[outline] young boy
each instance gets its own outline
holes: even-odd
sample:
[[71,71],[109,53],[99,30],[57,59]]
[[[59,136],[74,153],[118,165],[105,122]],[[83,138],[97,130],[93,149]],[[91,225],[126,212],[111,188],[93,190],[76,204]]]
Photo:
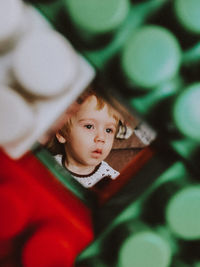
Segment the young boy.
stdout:
[[64,166],[78,182],[80,182],[84,187],[89,188],[93,186],[102,179],[109,176],[111,179],[115,179],[119,174],[119,172],[115,170],[104,161],[112,149],[113,142],[117,131],[120,118],[119,113],[101,97],[92,90],[88,90],[82,94],[72,106],[68,110],[66,116],[66,121],[63,127],[57,131],[53,141],[49,146],[54,155],[61,154],[56,156],[56,160]]

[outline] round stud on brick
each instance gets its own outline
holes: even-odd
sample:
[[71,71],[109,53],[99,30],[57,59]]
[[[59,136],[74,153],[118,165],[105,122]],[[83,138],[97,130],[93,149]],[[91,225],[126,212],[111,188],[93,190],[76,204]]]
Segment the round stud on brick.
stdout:
[[77,56],[71,45],[67,41],[64,37],[57,32],[52,30],[45,30],[41,31],[34,31],[22,38],[14,54],[13,65],[13,69],[15,77],[18,82],[22,87],[25,90],[29,93],[35,96],[50,97],[55,96],[66,90],[69,90],[72,83],[73,82],[78,71],[78,61]]
[[180,238],[187,240],[195,240],[200,239],[200,208],[199,210],[200,202],[200,186],[199,185],[195,186],[190,186],[185,188],[181,190],[172,197],[168,204],[166,208],[166,217],[167,223],[172,231]]
[[128,0],[100,0],[102,1],[96,0],[65,0],[67,10],[72,20],[79,28],[84,30],[89,33],[98,34],[109,32],[114,30],[123,22],[127,15],[129,10],[130,4]]
[[54,226],[54,227],[48,225],[42,227],[35,232],[26,243],[23,250],[22,257],[24,267],[48,267],[57,266],[61,267],[68,266],[73,266],[73,265],[77,252],[74,248],[72,243],[60,229]]
[[200,96],[200,83],[196,83],[186,88],[178,97],[174,105],[173,111],[173,115],[175,123],[180,132],[186,136],[198,142],[200,142],[200,106],[199,102]]
[[200,7],[200,1],[198,0],[174,0],[174,7],[175,13],[179,22],[185,27],[185,29],[195,34],[199,34],[200,32],[200,17],[199,13]]
[[129,237],[123,244],[120,249],[119,254],[119,263],[118,267],[134,267],[132,266],[143,267],[151,266],[158,267],[168,267],[171,261],[171,251],[169,246],[167,242],[161,237],[155,233],[148,231],[143,231],[135,234]]
[[164,28],[163,27],[151,25],[142,27],[132,34],[131,38],[126,43],[122,50],[121,58],[122,66],[122,70],[125,76],[132,84],[146,89],[151,88],[158,85],[163,82],[172,78],[178,73],[181,59],[181,50],[178,42],[171,32]]

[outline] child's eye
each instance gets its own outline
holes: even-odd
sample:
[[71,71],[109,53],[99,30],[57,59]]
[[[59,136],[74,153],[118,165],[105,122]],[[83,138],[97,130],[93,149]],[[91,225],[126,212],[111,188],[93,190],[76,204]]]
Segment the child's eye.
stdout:
[[88,129],[92,129],[93,127],[93,125],[89,124],[83,126]]
[[113,129],[109,128],[107,128],[106,131],[108,133],[113,133]]

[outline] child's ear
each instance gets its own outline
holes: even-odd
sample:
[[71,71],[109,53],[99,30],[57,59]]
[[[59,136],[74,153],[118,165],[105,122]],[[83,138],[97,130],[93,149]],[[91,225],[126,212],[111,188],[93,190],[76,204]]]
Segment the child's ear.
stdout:
[[66,139],[62,136],[64,135],[61,135],[58,131],[56,134],[56,137],[59,142],[60,143],[64,144],[66,141]]

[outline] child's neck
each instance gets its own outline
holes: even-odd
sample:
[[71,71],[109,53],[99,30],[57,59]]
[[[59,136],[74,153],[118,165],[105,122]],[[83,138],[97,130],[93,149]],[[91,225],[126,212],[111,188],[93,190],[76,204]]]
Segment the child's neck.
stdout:
[[65,165],[68,170],[73,173],[80,175],[88,175],[94,171],[96,167],[97,166],[87,166],[79,164],[79,165],[71,163],[65,161]]

